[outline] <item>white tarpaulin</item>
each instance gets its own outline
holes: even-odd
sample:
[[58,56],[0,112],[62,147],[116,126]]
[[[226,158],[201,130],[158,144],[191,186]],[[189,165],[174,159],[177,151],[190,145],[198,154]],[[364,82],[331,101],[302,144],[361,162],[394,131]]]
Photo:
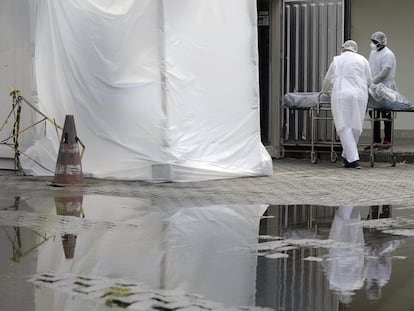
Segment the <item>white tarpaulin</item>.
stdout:
[[[86,147],[82,163],[84,176],[132,180],[159,180],[186,181],[245,176],[271,175],[272,171],[271,159],[260,140],[256,0],[250,0],[69,0],[31,2],[36,19],[35,50],[35,72],[39,109],[62,126],[66,115],[74,114],[77,134]],[[46,129],[36,130],[33,142],[24,152],[31,158],[21,157],[22,165],[27,173],[37,175],[50,175],[55,169],[59,139],[52,124],[47,122]]]

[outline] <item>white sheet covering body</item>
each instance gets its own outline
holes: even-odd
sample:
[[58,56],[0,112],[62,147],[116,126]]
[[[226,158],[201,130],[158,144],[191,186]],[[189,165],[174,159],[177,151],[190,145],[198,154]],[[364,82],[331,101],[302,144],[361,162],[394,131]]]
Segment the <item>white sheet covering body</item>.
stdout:
[[[35,60],[40,110],[63,126],[66,114],[74,114],[77,134],[86,147],[82,163],[84,176],[132,180],[149,180],[188,181],[272,174],[272,162],[260,139],[256,5],[254,0],[142,0],[138,1],[126,0],[111,1],[95,0],[38,1]],[[37,175],[51,175],[55,167],[59,140],[53,125],[48,123],[46,131],[38,134],[34,144],[24,151],[35,160],[21,158],[26,173]]]
[[323,104],[330,104],[330,95],[328,94],[317,92],[290,92],[285,94],[283,103],[285,108],[294,108],[299,109],[316,108],[318,103]]

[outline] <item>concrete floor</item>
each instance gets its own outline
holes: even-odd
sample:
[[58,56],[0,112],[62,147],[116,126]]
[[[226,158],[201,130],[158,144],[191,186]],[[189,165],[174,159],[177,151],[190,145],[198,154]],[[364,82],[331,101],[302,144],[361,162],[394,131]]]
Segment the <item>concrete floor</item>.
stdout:
[[[34,289],[22,281],[30,274],[51,270],[51,263],[62,263],[61,273],[69,266],[83,267],[83,260],[96,258],[97,262],[90,266],[97,277],[117,275],[127,271],[123,278],[140,269],[145,272],[154,268],[165,269],[164,265],[154,263],[150,253],[137,251],[135,258],[131,252],[131,245],[146,245],[147,239],[151,239],[149,245],[166,245],[167,235],[155,240],[148,236],[152,225],[143,215],[153,216],[163,210],[163,220],[158,224],[164,224],[170,210],[179,211],[176,207],[196,211],[184,220],[185,227],[197,228],[186,235],[179,235],[185,242],[172,249],[181,251],[178,262],[177,275],[190,267],[199,267],[191,276],[198,272],[200,279],[205,279],[211,263],[221,272],[224,265],[227,270],[244,257],[233,251],[244,248],[227,246],[220,253],[219,261],[211,250],[230,236],[238,239],[249,231],[243,217],[236,217],[232,214],[220,214],[215,218],[207,217],[202,221],[197,220],[198,211],[209,210],[210,206],[229,205],[236,206],[235,210],[243,210],[243,206],[274,206],[275,215],[271,214],[265,227],[274,233],[279,233],[277,224],[270,227],[270,221],[278,220],[279,211],[289,205],[317,206],[334,211],[329,206],[353,206],[364,210],[372,206],[391,205],[401,212],[412,211],[403,207],[412,207],[414,188],[414,164],[397,161],[395,168],[386,162],[378,162],[371,168],[369,162],[361,162],[362,169],[344,169],[339,162],[333,163],[328,160],[320,159],[317,164],[311,164],[309,159],[298,159],[286,158],[274,161],[273,176],[243,178],[185,183],[163,183],[155,184],[139,182],[86,179],[85,185],[78,187],[51,187],[52,177],[18,176],[9,171],[0,176],[0,200],[8,199],[3,222],[8,225],[7,216],[22,227],[22,232],[28,226],[35,226],[38,221],[49,222],[44,211],[55,217],[56,209],[48,198],[67,196],[94,200],[94,206],[87,207],[84,199],[84,207],[88,216],[82,222],[78,236],[75,258],[70,261],[54,261],[62,256],[62,244],[60,239],[51,239],[40,249],[18,265],[18,269],[6,264],[10,258],[9,240],[2,239],[7,248],[3,255],[2,266],[1,291],[7,293],[5,306],[15,306],[16,302],[29,307],[20,310],[32,310],[34,303],[32,297],[36,297],[37,305],[64,304],[57,297],[64,297],[69,304],[84,303],[83,299],[74,299],[73,295],[60,296],[59,287],[53,288],[53,292]],[[257,267],[252,266],[252,280],[243,285],[259,284],[265,305],[274,305],[285,310],[310,310],[306,303],[299,308],[286,302],[277,302],[274,289],[280,287],[287,297],[299,302],[302,298],[318,294],[325,299],[324,304],[332,307],[316,308],[312,310],[343,310],[336,296],[331,294],[326,284],[320,265],[303,261],[305,256],[315,256],[318,252],[311,250],[292,250],[291,260],[258,260]],[[409,259],[393,265],[394,288],[388,284],[386,289],[395,288],[388,293],[384,288],[384,295],[394,295],[412,291],[410,271],[406,270],[405,265],[412,266],[413,250],[412,243],[406,243],[409,247],[399,247],[397,254]],[[115,220],[121,215],[142,221],[140,226],[125,232],[115,240],[103,234],[95,234],[94,229],[97,224],[91,214],[94,210],[95,217],[103,217],[103,224],[122,225]],[[294,282],[295,286],[283,284],[283,278],[271,278],[278,273],[285,273],[286,278],[294,281],[296,275],[291,271],[296,271],[298,275],[311,275],[309,283]],[[351,310],[370,310],[368,305],[378,310],[379,305],[365,302],[358,304],[358,299],[366,294],[361,289],[361,294],[355,298],[355,304]],[[306,220],[301,227],[295,226],[299,233],[307,232],[312,237],[316,227],[309,228]],[[36,209],[13,209],[13,199],[23,207],[30,201]],[[130,214],[125,198],[133,198],[136,215]],[[100,272],[98,264],[110,260],[112,255],[117,259]],[[95,310],[110,310],[103,302],[86,301],[97,304]],[[329,223],[318,219],[318,230],[329,229]],[[183,246],[194,245],[189,242],[204,237],[195,249]],[[396,299],[410,306],[412,301],[406,297]],[[151,258],[146,265],[136,265],[143,258]],[[245,275],[246,267],[242,268],[235,276]],[[221,279],[213,280],[217,287],[223,283]],[[25,293],[26,301],[14,293]],[[222,231],[215,231],[222,220]],[[313,292],[309,295],[310,289],[303,284],[311,285]],[[385,296],[383,305],[386,305],[388,296]],[[257,244],[256,231],[253,237]],[[105,254],[95,252],[107,250]],[[77,228],[75,223],[69,229]],[[205,264],[200,264],[200,260],[205,260]],[[32,291],[37,291],[37,296],[33,295]],[[142,231],[136,228],[149,228]],[[240,285],[235,280],[233,285]],[[86,310],[82,308],[70,310]]]
[[311,164],[309,159],[297,159],[287,158],[274,160],[273,176],[264,177],[252,177],[185,183],[167,183],[155,184],[139,182],[86,179],[83,187],[68,187],[58,188],[50,186],[53,177],[18,176],[7,172],[0,176],[0,196],[21,195],[29,195],[33,192],[51,195],[74,194],[95,194],[152,199],[153,204],[188,204],[195,205],[233,203],[248,204],[252,203],[281,205],[288,204],[313,204],[333,206],[348,204],[363,206],[369,206],[379,204],[404,205],[411,205],[414,197],[414,163],[407,161],[400,161],[397,154],[397,162],[394,168],[387,162],[376,162],[374,167],[370,167],[370,163],[362,161],[360,170],[343,168],[340,161],[333,163],[328,160],[319,160],[317,164]]

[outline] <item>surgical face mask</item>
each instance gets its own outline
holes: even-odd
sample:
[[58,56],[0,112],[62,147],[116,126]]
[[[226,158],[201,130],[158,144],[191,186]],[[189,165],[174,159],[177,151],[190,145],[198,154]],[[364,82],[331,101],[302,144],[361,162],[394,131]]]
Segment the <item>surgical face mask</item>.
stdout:
[[377,45],[371,42],[370,45],[371,50],[377,50]]

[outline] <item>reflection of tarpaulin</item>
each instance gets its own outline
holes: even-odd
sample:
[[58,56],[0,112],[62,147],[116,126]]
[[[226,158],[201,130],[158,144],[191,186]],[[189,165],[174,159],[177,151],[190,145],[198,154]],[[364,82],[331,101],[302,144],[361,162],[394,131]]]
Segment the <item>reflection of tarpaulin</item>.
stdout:
[[165,288],[170,289],[180,288],[192,292],[199,293],[224,303],[232,305],[255,305],[257,257],[248,247],[257,243],[260,216],[264,213],[266,206],[234,206],[218,205],[214,206],[181,209],[169,219],[166,232],[167,240],[167,247],[165,279]]
[[[83,196],[79,196],[71,197],[55,197],[55,203],[56,207],[57,215],[71,216],[76,217],[81,217],[82,211],[82,206]],[[66,259],[70,259],[74,258],[76,244],[77,234],[65,234],[61,236],[64,251]]]
[[[140,206],[140,202],[135,199],[93,195],[83,197],[82,207],[89,220],[104,222],[110,220],[118,225],[108,230],[86,230],[78,235],[75,257],[69,263],[63,259],[57,243],[51,243],[39,252],[38,272],[51,271],[67,272],[82,275],[90,275],[115,278],[125,278],[142,283],[154,289],[180,290],[199,294],[208,299],[232,305],[254,305],[256,289],[256,275],[257,255],[249,248],[257,243],[260,217],[264,213],[266,206],[217,205],[182,208],[164,210],[153,207],[149,209],[146,204]],[[75,301],[69,298],[66,305],[73,310],[86,310],[88,301]],[[70,203],[63,200],[58,203],[60,207],[66,204],[66,212],[71,209]],[[81,306],[73,307],[77,303],[85,303]]]

